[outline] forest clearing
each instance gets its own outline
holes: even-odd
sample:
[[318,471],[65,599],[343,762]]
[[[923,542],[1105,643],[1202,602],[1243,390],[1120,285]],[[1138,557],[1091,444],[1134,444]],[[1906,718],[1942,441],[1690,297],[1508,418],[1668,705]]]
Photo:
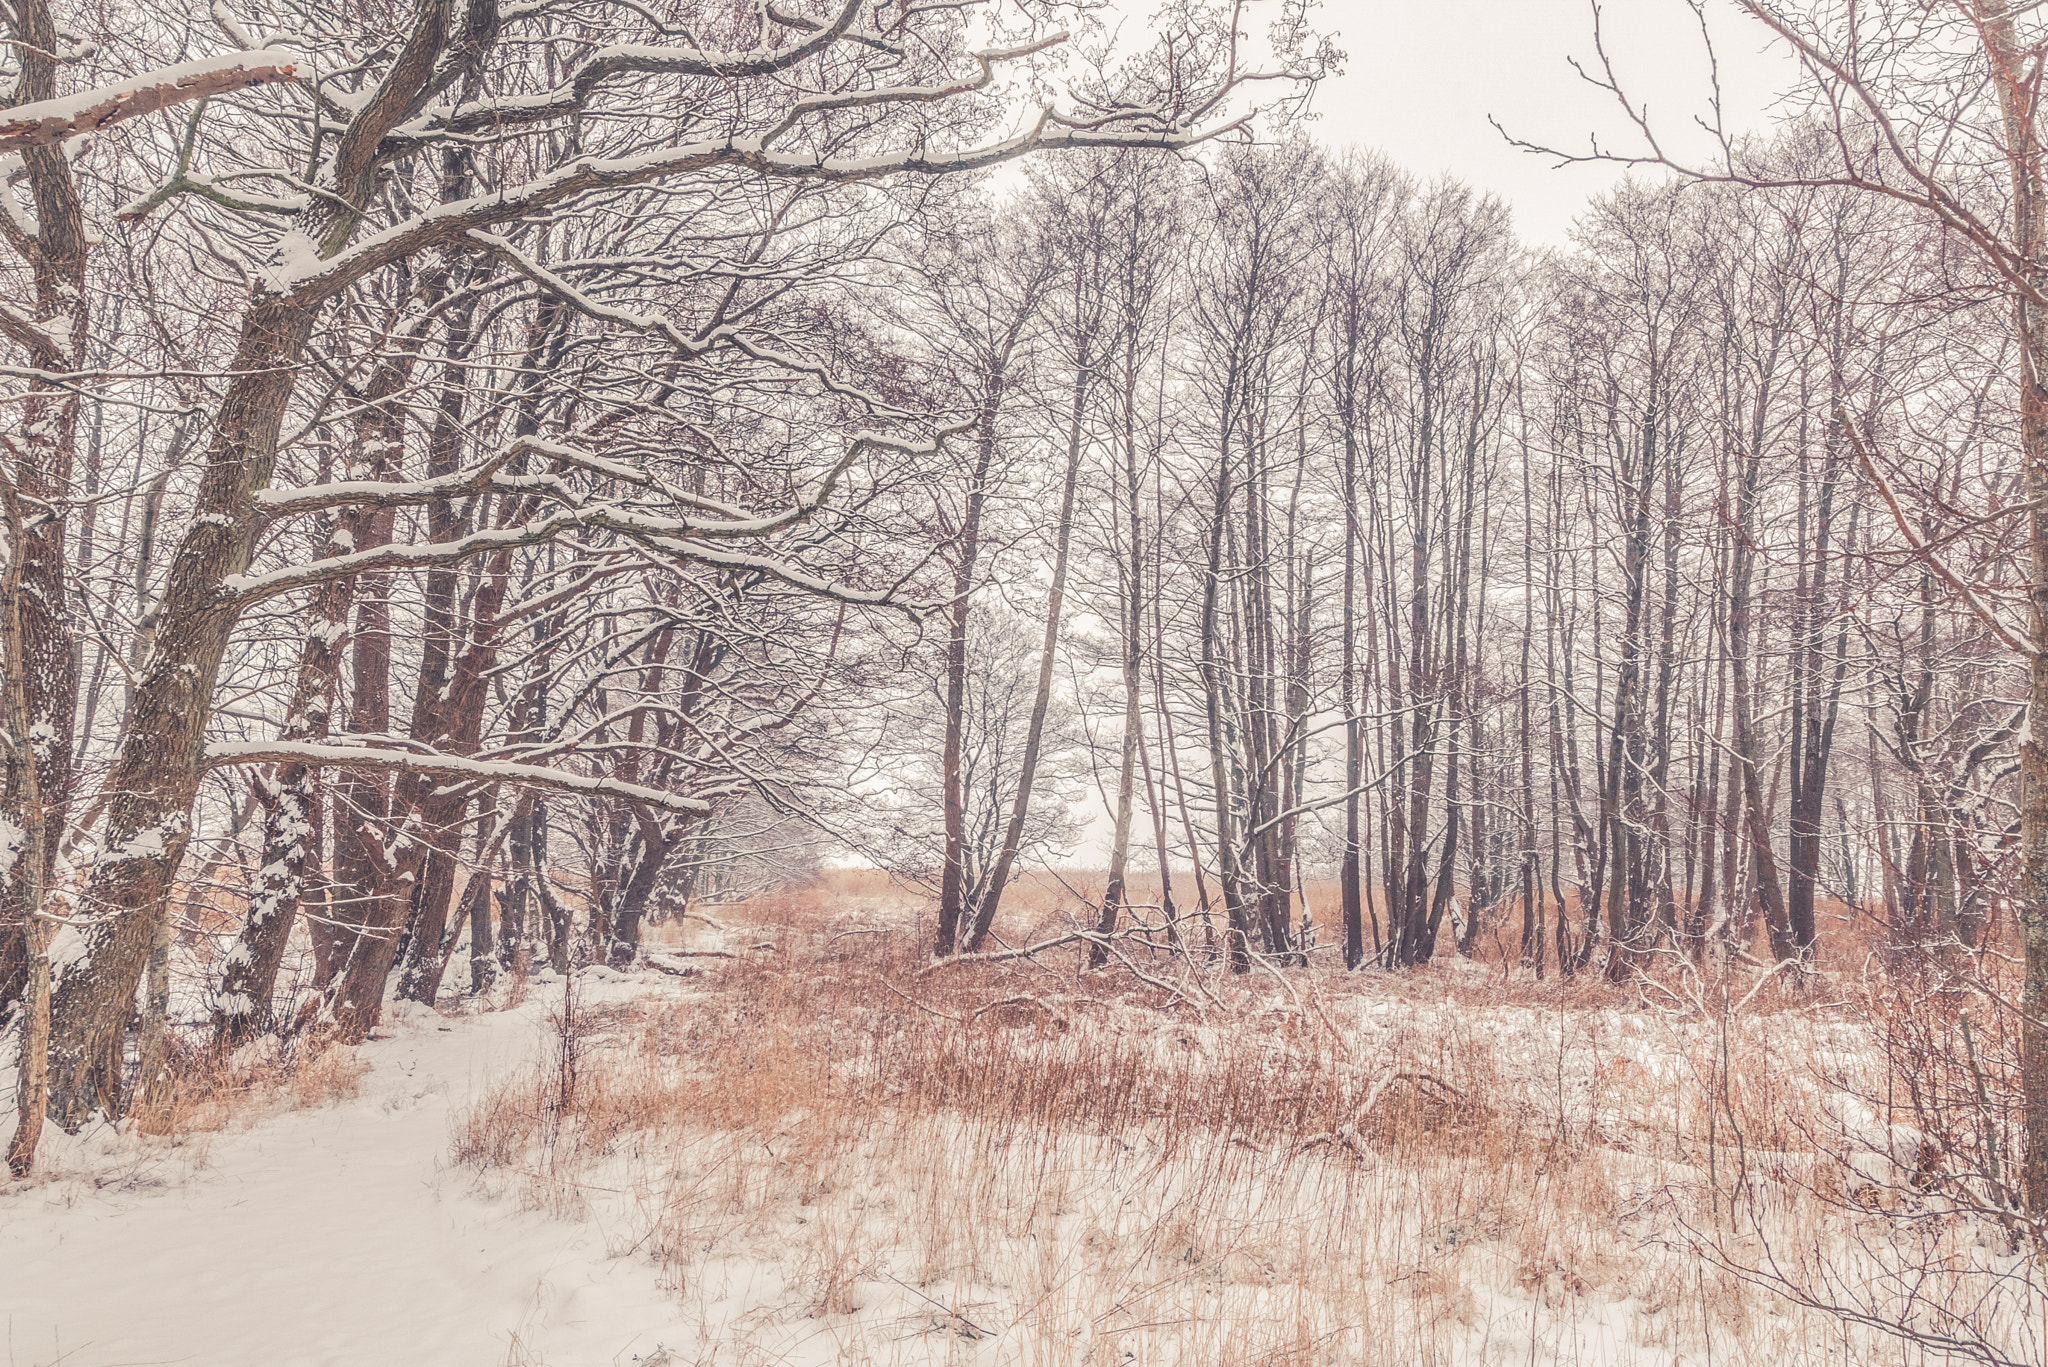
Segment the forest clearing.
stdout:
[[0,1311],[11,1363],[763,1364],[2040,1363],[2048,1360],[2048,618],[2048,6],[2016,0],[1158,0],[411,0],[0,0]]

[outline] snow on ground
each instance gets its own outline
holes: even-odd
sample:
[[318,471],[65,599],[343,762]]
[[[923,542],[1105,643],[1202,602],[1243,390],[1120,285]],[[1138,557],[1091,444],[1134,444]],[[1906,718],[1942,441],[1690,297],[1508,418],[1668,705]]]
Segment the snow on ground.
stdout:
[[[543,973],[522,1006],[452,1016],[406,1007],[358,1055],[368,1070],[353,1098],[309,1109],[255,1114],[231,1130],[175,1144],[130,1132],[46,1133],[47,1174],[0,1190],[0,1367],[292,1367],[360,1363],[388,1367],[674,1367],[703,1364],[1174,1362],[1629,1364],[1900,1362],[1892,1345],[1708,1282],[1682,1252],[1642,1241],[1645,1196],[1699,1178],[1679,1118],[1705,1028],[1611,1010],[1476,1009],[1358,994],[1330,1003],[1353,1049],[1382,1068],[1474,1064],[1467,1081],[1540,1132],[1583,1135],[1582,1161],[1558,1168],[1541,1191],[1491,1179],[1484,1148],[1407,1163],[1316,1148],[1313,1162],[1285,1143],[1155,1160],[1144,1133],[1051,1132],[1028,1146],[965,1114],[794,1115],[771,1135],[695,1123],[690,1106],[661,1108],[644,1140],[452,1165],[453,1122],[475,1102],[548,1066],[561,981]],[[1225,1030],[1109,1007],[1102,1021],[1047,1033],[1003,1027],[976,1037],[1013,1065],[1109,1049],[1113,1038],[1227,1061]],[[578,1009],[620,1007],[615,1033],[670,1008],[734,1016],[718,978],[625,977],[600,968],[578,975]],[[584,1062],[601,1099],[607,1065],[627,1088],[681,1078],[671,1097],[702,1103],[713,1077],[687,1049],[651,1056],[605,1034],[601,1016]],[[735,1035],[791,1028],[787,1005],[728,1025]],[[554,1218],[528,1188],[572,1195],[576,1218]],[[1797,1021],[1799,1039],[1849,1047],[1818,1022]],[[0,1068],[0,1145],[12,1125],[10,1080]]]
[[[69,1141],[52,1128],[54,1178],[0,1188],[0,1363],[7,1367],[245,1367],[561,1364],[659,1364],[666,1344],[696,1337],[648,1262],[608,1256],[601,1224],[562,1222],[475,1194],[474,1175],[447,1165],[450,1113],[513,1070],[536,1067],[546,1048],[549,999],[542,997],[513,1010],[456,1018],[419,1011],[395,1022],[360,1051],[370,1069],[356,1098],[326,1107],[279,1114],[213,1137],[202,1164],[140,1137],[104,1135]],[[586,999],[661,991],[659,985],[593,983]]]

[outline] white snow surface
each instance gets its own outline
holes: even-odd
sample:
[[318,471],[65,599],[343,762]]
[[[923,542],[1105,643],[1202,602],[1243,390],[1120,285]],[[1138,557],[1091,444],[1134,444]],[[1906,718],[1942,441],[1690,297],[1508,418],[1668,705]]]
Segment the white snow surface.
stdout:
[[[509,1360],[589,1365],[663,1362],[662,1346],[695,1339],[648,1261],[607,1256],[605,1229],[591,1222],[566,1223],[476,1194],[473,1174],[447,1163],[450,1114],[510,1071],[535,1067],[545,1048],[548,993],[515,1010],[448,1018],[414,1007],[361,1049],[371,1068],[357,1097],[331,1106],[271,1115],[245,1129],[213,1136],[203,1161],[105,1126],[72,1138],[50,1126],[42,1142],[48,1175],[0,1189],[0,1363],[13,1367],[139,1367],[144,1364],[283,1367],[373,1363],[388,1367],[500,1367]],[[593,1003],[612,995],[647,996],[656,986],[598,980],[581,989]],[[11,1095],[0,1128],[0,1146],[15,1127]]]

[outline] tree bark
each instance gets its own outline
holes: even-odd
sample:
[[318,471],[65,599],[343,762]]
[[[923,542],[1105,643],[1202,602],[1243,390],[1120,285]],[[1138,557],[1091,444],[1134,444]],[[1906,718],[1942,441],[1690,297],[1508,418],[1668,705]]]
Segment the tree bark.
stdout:
[[[12,493],[36,508],[39,515],[17,524],[18,626],[26,720],[36,759],[33,785],[39,817],[62,833],[72,792],[79,670],[68,596],[68,527],[80,408],[78,390],[59,376],[84,367],[92,313],[85,289],[91,238],[69,156],[58,146],[36,144],[19,153],[36,211],[34,240],[13,242],[31,269],[33,296],[31,327],[3,329],[24,349],[35,372],[24,385],[16,437],[0,436],[10,462]],[[0,1018],[19,997],[33,953],[25,934],[29,919],[40,910],[30,891],[50,885],[59,841],[44,841],[36,869],[17,860],[0,887]],[[12,57],[20,64],[13,97],[24,104],[55,98],[60,34],[48,0],[17,0]],[[26,812],[28,772],[10,768],[4,802],[12,812]],[[15,321],[10,304],[0,304],[0,324]]]
[[1074,507],[1081,461],[1089,388],[1092,375],[1091,333],[1081,339],[1067,425],[1067,449],[1061,497],[1055,524],[1054,560],[1033,703],[1014,794],[1002,845],[986,879],[967,942],[967,952],[980,952],[990,932],[1022,842],[1043,741],[1044,725],[1050,703],[1069,562]]
[[1007,377],[1007,362],[1017,334],[1014,328],[997,364],[989,369],[976,431],[976,455],[957,538],[945,660],[945,725],[942,766],[944,846],[940,901],[933,951],[936,957],[946,957],[956,950],[963,917],[967,912],[967,824],[963,761],[965,737],[968,633],[980,547],[980,526],[997,443],[997,424]]
[[18,1124],[7,1153],[8,1169],[17,1178],[28,1176],[33,1167],[48,1104],[51,1009],[50,923],[42,911],[48,828],[38,789],[38,755],[35,747],[24,605],[27,553],[32,544],[24,531],[25,511],[19,491],[10,481],[0,488],[0,516],[4,516],[5,564],[0,574],[0,669],[4,669],[4,699],[10,793],[20,800],[9,805],[7,838],[0,846],[24,870],[16,882],[22,889],[24,969],[16,1085]]
[[2048,1214],[2048,750],[2041,730],[2048,713],[2048,309],[2040,301],[2048,287],[2048,159],[2040,135],[2040,89],[2033,56],[2019,45],[2010,0],[1979,0],[1975,6],[2004,123],[2003,149],[2011,169],[2013,250],[2029,271],[2013,307],[2020,346],[2021,451],[2029,513],[2029,713],[2020,748],[2020,893],[2016,908],[2022,938],[2023,970],[2020,1010],[2021,1079],[2027,1147],[2022,1176],[2023,1196],[2030,1211]]

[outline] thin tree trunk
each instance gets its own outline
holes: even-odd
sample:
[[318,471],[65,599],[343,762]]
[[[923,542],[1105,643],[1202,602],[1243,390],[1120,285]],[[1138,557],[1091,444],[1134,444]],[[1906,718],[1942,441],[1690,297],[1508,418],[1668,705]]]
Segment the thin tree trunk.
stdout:
[[1759,458],[1753,451],[1740,457],[1744,465],[1738,475],[1738,497],[1729,608],[1730,663],[1732,676],[1734,727],[1733,757],[1739,773],[1744,829],[1750,847],[1756,895],[1761,904],[1772,954],[1781,961],[1795,954],[1776,856],[1772,845],[1767,803],[1762,788],[1754,720],[1754,686],[1750,676],[1750,644],[1754,552],[1750,538],[1750,520],[1755,498]]
[[[1118,793],[1107,882],[1096,931],[1106,937],[1115,931],[1119,905],[1124,899],[1133,810],[1137,762],[1143,750],[1142,716],[1144,611],[1143,534],[1135,428],[1132,421],[1136,375],[1134,334],[1127,334],[1124,369],[1125,430],[1123,434],[1123,499],[1121,515],[1128,528],[1129,544],[1122,562],[1119,620],[1122,648],[1122,677],[1125,699],[1124,730],[1121,740]],[[1107,960],[1106,944],[1091,946],[1090,966],[1103,967]],[[1160,869],[1163,890],[1168,871],[1162,854]]]
[[[35,233],[31,252],[34,334],[25,351],[30,372],[21,393],[14,436],[0,441],[10,461],[8,497],[26,499],[41,515],[12,523],[9,569],[19,586],[11,607],[21,681],[22,725],[38,737],[33,774],[10,765],[5,803],[10,812],[27,813],[32,790],[35,818],[60,835],[65,828],[73,781],[79,662],[69,602],[67,541],[80,410],[79,388],[64,376],[85,368],[92,313],[86,288],[88,256],[96,240],[87,228],[70,152],[59,145],[25,147],[18,155],[35,211]],[[34,867],[17,857],[0,888],[0,1017],[21,997],[36,953],[30,929],[54,870],[58,838],[40,841]],[[53,99],[65,41],[48,0],[16,0],[10,58],[18,70],[11,98],[19,104]]]
[[1360,531],[1358,512],[1358,439],[1351,420],[1343,423],[1342,499],[1344,524],[1340,642],[1339,701],[1345,722],[1345,839],[1340,874],[1344,961],[1347,969],[1358,969],[1365,962],[1363,898],[1361,887],[1361,815],[1364,739],[1356,653],[1356,596]]
[[945,727],[942,769],[942,796],[945,846],[940,899],[933,953],[940,958],[954,953],[963,917],[967,914],[967,827],[963,764],[966,711],[968,632],[980,545],[980,527],[997,441],[996,424],[1000,413],[1010,346],[1004,347],[999,363],[990,369],[977,426],[976,456],[957,539],[945,661]]
[[1036,686],[1015,792],[1001,848],[988,874],[967,944],[968,952],[979,952],[989,934],[1021,845],[1043,741],[1044,726],[1052,690],[1069,560],[1074,506],[1080,469],[1091,362],[1084,341],[1071,399],[1065,470],[1055,532],[1055,553]]

